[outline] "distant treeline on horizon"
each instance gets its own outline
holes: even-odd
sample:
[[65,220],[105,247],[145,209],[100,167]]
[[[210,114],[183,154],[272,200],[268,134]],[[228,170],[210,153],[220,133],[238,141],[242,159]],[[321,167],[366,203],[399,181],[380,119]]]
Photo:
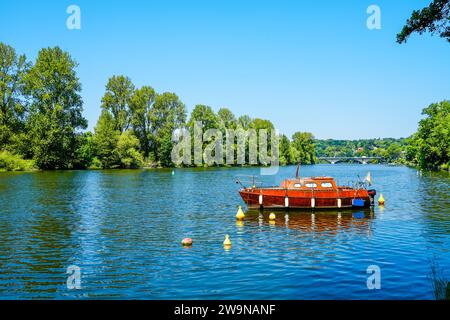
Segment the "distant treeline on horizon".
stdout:
[[408,138],[374,138],[372,139],[354,139],[350,140],[340,139],[319,139],[315,140],[316,153],[318,157],[375,157],[383,159],[383,161],[392,162],[404,160],[408,143]]
[[[41,49],[34,63],[29,62],[24,55],[18,55],[13,47],[0,42],[0,170],[10,171],[40,169],[93,169],[159,167],[173,166],[171,155],[174,144],[172,140],[174,130],[181,128],[192,130],[195,121],[202,121],[204,131],[211,128],[222,130],[224,138],[226,129],[266,129],[269,137],[274,128],[270,120],[251,117],[247,115],[235,116],[228,108],[220,108],[217,113],[209,106],[197,104],[188,118],[186,107],[176,94],[170,92],[158,93],[150,86],[136,88],[130,79],[124,75],[112,76],[107,82],[101,104],[101,113],[93,132],[86,131],[87,121],[83,116],[83,102],[81,96],[81,84],[75,70],[78,65],[69,54],[58,47]],[[282,165],[301,163],[310,164],[317,163],[317,156],[377,156],[387,161],[412,165],[431,170],[448,169],[450,149],[450,104],[448,100],[428,106],[423,112],[426,117],[420,121],[418,133],[404,139],[316,140],[312,133],[298,131],[289,138],[281,133],[279,143],[279,160]]]

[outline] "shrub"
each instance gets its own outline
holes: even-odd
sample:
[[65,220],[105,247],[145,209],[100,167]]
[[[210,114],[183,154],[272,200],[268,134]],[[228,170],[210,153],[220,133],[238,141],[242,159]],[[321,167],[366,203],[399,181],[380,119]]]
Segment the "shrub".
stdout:
[[9,171],[26,171],[35,169],[34,161],[30,160],[26,160],[21,157],[21,156],[13,154],[8,151],[0,151],[0,170]]
[[95,156],[92,160],[91,165],[90,164],[89,169],[96,170],[98,170],[103,169],[103,165],[101,161],[96,157]]

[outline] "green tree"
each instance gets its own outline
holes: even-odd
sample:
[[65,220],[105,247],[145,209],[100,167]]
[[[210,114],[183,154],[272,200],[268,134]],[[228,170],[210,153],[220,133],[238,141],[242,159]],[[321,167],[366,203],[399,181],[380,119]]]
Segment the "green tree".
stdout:
[[[250,122],[249,129],[254,129],[258,137],[258,159],[260,164],[266,165],[270,163],[270,157],[272,154],[272,131],[274,130],[274,126],[271,121],[265,119],[255,118]],[[262,130],[266,130],[267,157],[261,151],[261,144],[264,140],[264,138]]]
[[131,120],[134,132],[140,142],[140,149],[143,153],[145,158],[149,157],[151,146],[154,141],[153,136],[153,125],[155,122],[155,114],[154,105],[157,95],[154,90],[154,89],[148,86],[145,86],[140,89],[135,90],[130,102]]
[[401,145],[398,143],[391,143],[387,149],[386,148],[385,154],[381,154],[381,156],[389,162],[394,162],[398,160],[402,157],[403,151]]
[[134,91],[134,86],[129,78],[122,75],[118,76],[114,76],[109,79],[106,87],[106,91],[102,99],[102,108],[109,111],[113,117],[114,125],[115,129],[120,131],[121,133],[125,131],[129,128],[131,120],[129,107],[130,101]]
[[11,146],[16,135],[23,133],[24,129],[25,116],[26,112],[26,102],[24,98],[24,79],[30,67],[30,63],[27,62],[25,55],[17,56],[15,49],[10,46],[0,42],[0,150]]
[[263,119],[257,118],[254,119],[253,118],[249,125],[249,128],[257,130],[257,131],[263,129],[267,130],[268,135],[270,135],[270,133],[273,129],[274,131],[274,126],[271,121]]
[[139,141],[130,130],[123,132],[120,136],[118,140],[117,147],[117,154],[120,161],[120,166],[123,168],[140,168],[143,164],[143,158],[142,154],[138,152],[139,146]]
[[279,150],[280,164],[283,165],[292,164],[291,158],[290,147],[290,142],[287,136],[283,134],[280,136],[279,143]]
[[440,37],[447,39],[450,43],[450,0],[433,0],[428,7],[426,7],[421,10],[415,10],[407,21],[406,24],[397,36],[397,43],[405,43],[411,34],[415,32],[422,34],[425,32],[429,32],[433,34],[439,33]]
[[249,129],[250,125],[252,121],[251,117],[247,115],[243,115],[239,117],[237,122],[239,127],[240,127],[245,130]]
[[190,119],[188,123],[189,126],[192,127],[196,121],[201,121],[204,132],[209,129],[220,129],[220,119],[215,113],[210,106],[202,105],[196,105],[191,113]]
[[101,164],[101,168],[105,169],[117,167],[119,165],[120,161],[118,154],[116,149],[120,134],[120,131],[116,129],[114,124],[114,120],[110,112],[106,110],[102,110],[101,114],[95,127],[95,132],[93,138],[94,152],[96,161],[97,161]]
[[220,108],[217,114],[222,128],[227,129],[236,129],[237,123],[237,121],[235,115],[227,108]]
[[[210,106],[203,105],[198,104],[194,108],[191,113],[190,118],[188,122],[188,126],[191,134],[192,140],[192,145],[193,157],[194,161],[198,164],[198,157],[196,160],[196,154],[199,155],[203,155],[207,147],[213,140],[208,141],[204,140],[205,134],[209,129],[217,129],[215,130],[223,129],[219,132],[223,135],[225,130],[224,129],[222,121],[219,117],[213,110]],[[197,122],[201,122],[201,126],[203,135],[198,137],[194,128]],[[202,141],[201,145],[197,145],[194,141]],[[201,160],[206,160],[202,156]],[[218,139],[218,137],[216,136],[213,138]],[[215,150],[211,153],[215,154]],[[201,150],[199,150],[200,146],[201,146]],[[210,165],[207,162],[206,165]]]
[[419,140],[417,132],[416,132],[407,139],[406,151],[406,155],[405,156],[408,163],[414,166],[418,166],[419,160],[418,162],[419,146]]
[[450,161],[450,101],[443,101],[439,103],[434,103],[427,107],[422,112],[426,117],[419,122],[419,126],[417,134],[415,137],[415,148],[417,151],[417,161],[419,166],[424,169],[435,170],[442,166],[448,166]]
[[78,130],[87,128],[87,121],[82,115],[82,100],[80,95],[81,85],[75,71],[77,64],[68,53],[63,51],[59,47],[40,50],[36,61],[25,78],[26,87],[32,98],[29,120],[27,124],[34,159],[38,167],[44,169],[58,169],[69,168],[73,165],[74,154],[77,148],[77,140]]
[[172,166],[171,155],[173,147],[172,135],[175,130],[184,127],[186,120],[186,108],[177,95],[173,93],[166,92],[157,96],[154,105],[153,129],[155,136],[154,152],[156,161],[162,166]]
[[94,156],[95,148],[94,150],[93,136],[91,132],[86,132],[77,136],[77,146],[75,151],[75,155],[72,163],[72,167],[76,169],[85,169],[90,167]]
[[316,161],[315,154],[314,137],[311,133],[307,132],[296,132],[292,137],[292,147],[295,149],[291,151],[294,163],[298,163],[300,161],[305,164],[314,164]]
[[236,131],[237,135],[245,135],[247,139],[245,140],[243,145],[238,145],[236,139],[236,143],[233,143],[233,149],[236,151],[235,155],[236,163],[238,159],[237,154],[239,152],[245,153],[245,159],[241,160],[248,163],[250,162],[250,148],[249,141],[252,138],[248,135],[245,134],[247,134],[252,122],[252,118],[250,116],[246,115],[242,115],[237,119],[236,126]]
[[[219,125],[222,133],[222,137],[224,142],[222,152],[222,153],[226,158],[227,151],[231,151],[234,155],[233,159],[233,163],[236,163],[237,159],[237,141],[236,134],[237,124],[237,120],[235,116],[230,109],[222,107],[224,108],[220,108],[217,114],[219,121]],[[230,148],[229,150],[226,148]]]

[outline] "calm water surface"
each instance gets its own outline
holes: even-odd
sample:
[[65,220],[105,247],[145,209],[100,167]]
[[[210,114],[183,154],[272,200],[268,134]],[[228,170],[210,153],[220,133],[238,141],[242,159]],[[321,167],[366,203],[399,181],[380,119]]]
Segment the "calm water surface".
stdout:
[[[374,165],[318,165],[302,167],[302,176],[331,175],[344,185],[371,170],[375,188],[386,197],[385,209],[376,206],[373,210],[359,211],[297,212],[278,212],[275,224],[269,224],[268,213],[248,212],[243,225],[237,224],[234,217],[238,206],[242,204],[234,178],[238,175],[259,174],[258,168],[198,169],[166,170],[40,172],[32,173],[0,173],[0,299],[30,298],[87,299],[91,298],[166,299],[434,299],[431,271],[433,265],[442,278],[450,279],[450,179],[448,174],[419,174],[411,168]],[[74,264],[81,268],[81,290],[68,290],[66,268]],[[368,265],[378,265],[381,269],[381,290],[367,290]],[[276,177],[264,177],[266,184],[276,184],[295,173],[295,167],[284,167]],[[193,248],[184,248],[179,244],[183,237],[193,237]],[[226,233],[230,235],[232,246],[227,252],[222,245]]]

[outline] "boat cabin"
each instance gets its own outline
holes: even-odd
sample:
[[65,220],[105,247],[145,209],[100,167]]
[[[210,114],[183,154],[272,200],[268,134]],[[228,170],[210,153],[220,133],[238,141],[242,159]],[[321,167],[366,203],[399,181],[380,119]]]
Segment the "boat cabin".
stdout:
[[282,182],[280,186],[281,188],[290,189],[307,190],[311,189],[320,190],[336,190],[337,188],[335,181],[332,177],[312,177],[308,178],[301,178],[287,179]]

